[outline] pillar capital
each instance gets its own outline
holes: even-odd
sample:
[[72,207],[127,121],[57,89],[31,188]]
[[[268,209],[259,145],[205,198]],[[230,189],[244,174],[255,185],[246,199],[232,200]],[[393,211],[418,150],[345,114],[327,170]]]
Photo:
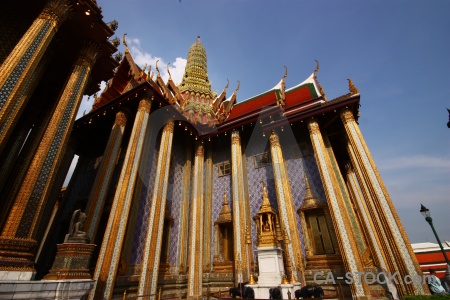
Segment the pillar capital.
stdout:
[[340,114],[341,118],[344,123],[353,122],[355,121],[354,116],[350,109],[346,108],[342,110],[341,110]]
[[149,113],[150,113],[151,106],[151,102],[147,99],[144,99],[139,102],[138,112],[139,111],[143,111]]
[[39,17],[41,19],[46,19],[52,21],[56,27],[56,28],[60,27],[63,22],[68,18],[73,10],[70,1],[66,0],[53,0],[48,3],[44,8]]
[[114,125],[116,125],[125,126],[127,122],[127,116],[124,111],[119,111],[116,115]]
[[274,131],[272,131],[270,135],[269,142],[270,140],[270,145],[273,146],[280,146],[278,134]]
[[240,144],[240,138],[239,131],[233,130],[231,136],[231,143],[234,144]]
[[318,125],[317,119],[313,118],[310,118],[307,122],[308,129],[310,134],[315,134],[320,132],[319,123]]
[[79,59],[77,62],[78,65],[88,65],[91,67],[94,65],[99,53],[100,53],[100,47],[98,43],[88,40],[83,40],[82,43],[82,48],[79,55]]
[[163,133],[167,132],[168,133],[173,133],[174,129],[174,122],[175,121],[171,120],[169,121],[168,121],[165,125],[163,129]]
[[197,142],[196,145],[196,149],[195,156],[202,157],[204,156],[204,147],[202,143],[201,142]]

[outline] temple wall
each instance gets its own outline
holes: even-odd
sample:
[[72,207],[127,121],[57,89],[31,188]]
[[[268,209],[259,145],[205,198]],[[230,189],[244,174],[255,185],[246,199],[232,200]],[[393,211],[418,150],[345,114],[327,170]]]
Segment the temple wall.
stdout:
[[139,175],[139,181],[143,181],[143,185],[139,200],[139,204],[136,204],[137,210],[133,209],[130,221],[130,224],[135,224],[134,236],[132,240],[132,252],[128,263],[137,265],[141,263],[145,241],[148,223],[149,212],[151,204],[152,194],[154,184],[156,175],[157,162],[159,151],[160,135],[157,136],[156,143],[150,145],[148,153],[143,153],[148,158],[146,163],[145,174],[143,178]]
[[[246,159],[249,198],[250,204],[250,218],[253,218],[259,210],[262,203],[263,190],[261,180],[266,184],[270,203],[276,209],[278,209],[278,205],[276,196],[276,192],[272,164],[270,163],[263,167],[255,168],[255,155],[266,153],[270,156],[268,137],[264,138],[258,139],[256,141],[253,139],[247,144],[244,151]],[[256,250],[257,244],[256,227],[254,222],[252,219],[252,232],[253,250]]]
[[326,203],[326,200],[320,176],[313,153],[312,147],[307,139],[301,136],[298,136],[296,141],[290,141],[288,142],[281,140],[283,150],[283,154],[285,159],[287,172],[289,177],[290,185],[294,207],[296,214],[296,223],[300,236],[300,240],[303,254],[305,255],[305,251],[304,234],[301,226],[300,217],[297,211],[303,205],[305,193],[305,172],[310,179],[311,187],[322,202]]
[[[180,251],[178,242],[179,238],[180,230],[181,213],[183,204],[183,183],[184,167],[186,159],[186,150],[183,144],[176,142],[172,144],[172,156],[170,166],[166,209],[170,214],[173,219],[173,222],[170,230],[169,245],[169,263],[176,265],[178,257],[177,253]],[[176,133],[173,140],[177,140],[177,135]]]
[[[212,195],[211,208],[212,206],[211,222],[209,225],[213,229],[214,227],[214,222],[218,219],[222,206],[223,200],[223,196],[224,192],[226,193],[230,208],[232,212],[232,204],[231,179],[231,175],[219,177],[219,164],[227,161],[231,163],[231,147],[230,140],[229,136],[221,136],[214,139],[213,154],[213,174]],[[214,261],[214,231],[215,230],[211,230],[211,261]]]

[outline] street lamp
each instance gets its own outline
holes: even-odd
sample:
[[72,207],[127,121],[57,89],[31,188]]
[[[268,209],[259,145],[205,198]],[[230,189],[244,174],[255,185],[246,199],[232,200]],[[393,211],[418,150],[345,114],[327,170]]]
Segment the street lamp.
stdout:
[[448,258],[439,238],[435,229],[433,225],[432,220],[429,209],[428,209],[424,206],[421,203],[421,207],[420,211],[425,218],[425,219],[430,225],[439,245],[446,261],[447,265],[447,269],[444,277],[444,281],[446,282],[449,287],[450,285],[450,266]]

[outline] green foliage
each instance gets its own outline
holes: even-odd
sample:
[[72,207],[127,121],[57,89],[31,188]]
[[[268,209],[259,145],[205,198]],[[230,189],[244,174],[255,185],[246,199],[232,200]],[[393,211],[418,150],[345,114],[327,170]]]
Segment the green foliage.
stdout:
[[450,295],[448,294],[436,294],[432,295],[421,295],[407,296],[403,297],[403,300],[450,300]]

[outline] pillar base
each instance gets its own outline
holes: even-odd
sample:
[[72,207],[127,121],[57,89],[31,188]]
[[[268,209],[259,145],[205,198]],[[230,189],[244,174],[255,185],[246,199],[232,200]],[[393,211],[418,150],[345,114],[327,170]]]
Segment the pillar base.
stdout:
[[85,299],[94,284],[95,280],[71,280],[49,281],[42,280],[40,281],[5,281],[1,283],[0,290],[0,299],[50,299],[54,300],[73,299],[71,300],[80,299]]
[[[36,241],[32,239],[23,238],[7,237],[0,236],[0,271],[10,271],[22,273],[30,273],[30,274],[35,272],[34,265],[34,260],[35,252],[37,245]],[[20,280],[30,280],[31,278],[25,279],[17,279]],[[17,278],[21,278],[24,276],[20,276]]]
[[95,244],[68,243],[57,245],[57,255],[50,271],[44,278],[44,280],[78,279],[92,279],[91,275],[89,272],[89,266],[92,253],[95,248]]

